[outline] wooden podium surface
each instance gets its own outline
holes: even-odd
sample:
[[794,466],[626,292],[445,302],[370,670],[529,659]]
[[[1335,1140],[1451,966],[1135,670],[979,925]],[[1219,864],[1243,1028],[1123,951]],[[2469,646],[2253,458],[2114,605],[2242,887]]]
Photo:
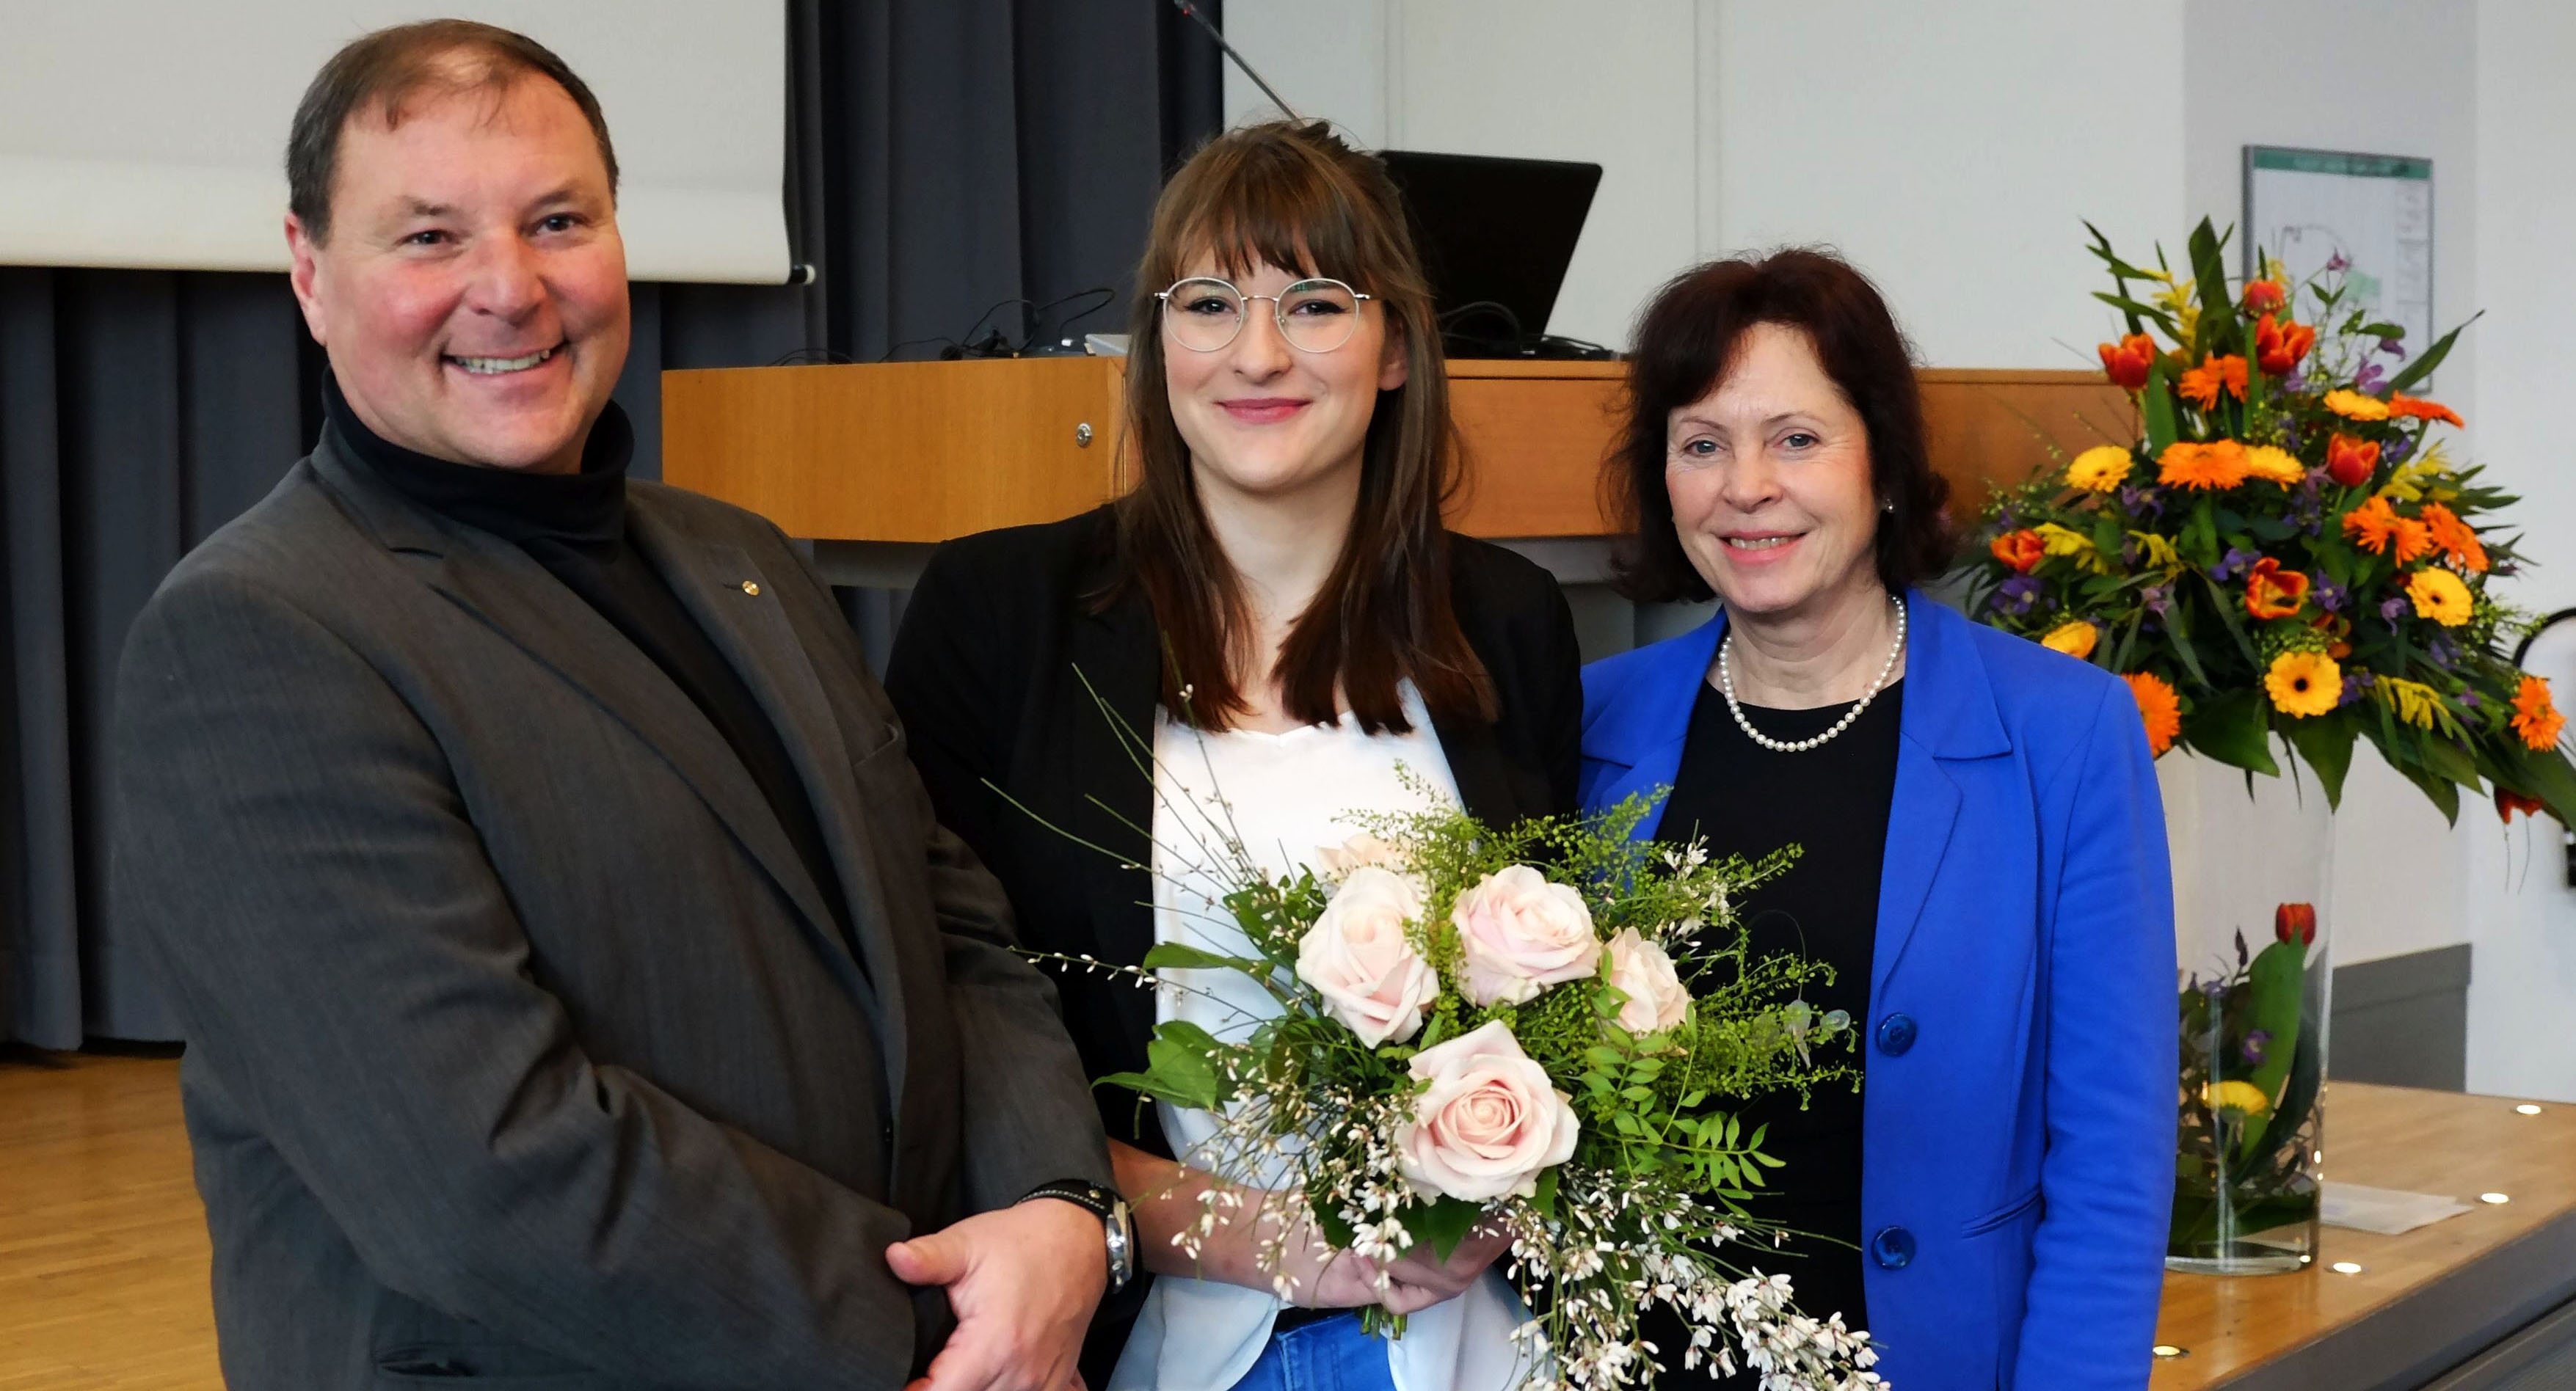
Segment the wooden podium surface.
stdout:
[[[1123,358],[1040,359],[690,370],[664,373],[664,479],[762,513],[795,537],[824,541],[929,543],[993,527],[1057,520],[1114,497],[1126,487],[1120,412]],[[1470,534],[1495,538],[1597,537],[1612,530],[1598,505],[1600,467],[1616,436],[1622,363],[1451,361],[1452,406],[1464,446],[1467,479],[1451,524]],[[2127,396],[2094,372],[1928,370],[1921,374],[1935,466],[1953,482],[1953,512],[1965,519],[1982,505],[1987,479],[2019,479],[2052,456],[2128,435],[2132,412]]]

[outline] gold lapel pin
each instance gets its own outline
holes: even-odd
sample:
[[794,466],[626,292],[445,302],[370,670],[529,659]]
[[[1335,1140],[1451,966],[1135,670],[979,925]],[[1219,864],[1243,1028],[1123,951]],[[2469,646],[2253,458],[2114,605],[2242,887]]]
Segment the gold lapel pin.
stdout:
[[747,596],[758,597],[761,592],[761,587],[758,582],[751,580],[743,580],[740,585],[741,589]]

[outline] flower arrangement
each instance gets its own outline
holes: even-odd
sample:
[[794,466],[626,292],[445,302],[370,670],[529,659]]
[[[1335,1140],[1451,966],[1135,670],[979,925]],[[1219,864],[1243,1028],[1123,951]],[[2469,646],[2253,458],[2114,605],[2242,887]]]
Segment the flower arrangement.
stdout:
[[[1311,1239],[1381,1262],[1423,1246],[1442,1259],[1479,1226],[1511,1238],[1504,1272],[1538,1313],[1513,1334],[1538,1386],[1602,1388],[1645,1383],[1658,1360],[1762,1371],[1766,1388],[1882,1386],[1868,1334],[1796,1310],[1789,1278],[1739,1269],[1726,1253],[1782,1233],[1746,1209],[1777,1162],[1726,1106],[1771,1091],[1858,1082],[1858,1068],[1829,1058],[1852,1041],[1851,1021],[1798,998],[1830,968],[1791,956],[1754,957],[1729,902],[1791,864],[1794,848],[1754,864],[1630,839],[1649,803],[1635,799],[1605,814],[1489,828],[1454,808],[1348,817],[1366,833],[1318,854],[1317,867],[1279,876],[1259,869],[1214,813],[1205,869],[1250,953],[1233,956],[1167,941],[1130,969],[1079,957],[1058,963],[1182,990],[1209,971],[1250,978],[1278,1011],[1228,1038],[1178,1018],[1158,1024],[1145,1069],[1100,1080],[1215,1118],[1214,1136],[1181,1157],[1218,1177],[1179,1243],[1194,1258],[1221,1222],[1256,1222],[1266,1269],[1287,1299],[1287,1242]],[[1692,1330],[1687,1348],[1650,1348],[1638,1335],[1638,1313],[1651,1304],[1669,1305]],[[1370,1327],[1400,1337],[1403,1319],[1372,1309]]]
[[2274,941],[2250,954],[2242,932],[2235,935],[2233,968],[2184,976],[2180,993],[2182,1095],[2198,1103],[2180,1107],[2176,1185],[2167,1250],[2193,1259],[2215,1256],[2240,1234],[2315,1221],[2321,1196],[2308,1155],[2317,1147],[2312,1127],[2323,1079],[2323,1045],[2307,1018],[2315,1013],[2304,994],[2319,918],[2311,903],[2282,903],[2274,912]]
[[2205,219],[2189,238],[2190,278],[2124,261],[2096,228],[2093,247],[2116,286],[2097,297],[2125,315],[2126,334],[2098,348],[2105,374],[2137,402],[2138,436],[2088,449],[2018,486],[1998,490],[1985,512],[1984,547],[1965,567],[1977,616],[2123,675],[2135,694],[2156,754],[2180,747],[2247,771],[2277,775],[2272,736],[2279,736],[2337,801],[2356,741],[2364,738],[2454,820],[2460,791],[2494,795],[2500,814],[2543,809],[2576,825],[2576,774],[2559,742],[2564,724],[2545,681],[2518,670],[2506,650],[2528,621],[2488,593],[2488,581],[2517,567],[2513,540],[2494,534],[2494,514],[2514,501],[2450,458],[2435,426],[2464,423],[2448,406],[2407,394],[2447,356],[2459,328],[2410,357],[2401,329],[2352,306],[2342,263],[2293,286],[2275,261],[2231,290],[2222,259],[2225,240]]

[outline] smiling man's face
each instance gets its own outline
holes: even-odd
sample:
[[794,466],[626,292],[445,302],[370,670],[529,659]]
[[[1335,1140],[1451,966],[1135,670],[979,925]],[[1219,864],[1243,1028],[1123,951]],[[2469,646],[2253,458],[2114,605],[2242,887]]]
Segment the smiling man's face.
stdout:
[[341,391],[363,423],[388,441],[430,456],[468,464],[543,472],[576,472],[590,427],[608,400],[628,351],[631,325],[625,266],[609,175],[591,128],[570,96],[544,77],[524,76],[499,90],[428,91],[413,97],[390,130],[380,108],[362,108],[341,132],[327,241],[317,245],[295,217],[288,217],[294,286],[311,332],[326,349]]

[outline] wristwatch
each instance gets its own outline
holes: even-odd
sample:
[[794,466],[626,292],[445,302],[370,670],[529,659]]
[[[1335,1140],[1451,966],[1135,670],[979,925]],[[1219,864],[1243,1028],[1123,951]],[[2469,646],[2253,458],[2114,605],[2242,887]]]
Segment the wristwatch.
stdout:
[[1104,1225],[1108,1264],[1108,1293],[1115,1294],[1132,1281],[1136,1267],[1136,1244],[1130,1208],[1121,1193],[1083,1179],[1064,1179],[1043,1184],[1026,1194],[1021,1202],[1047,1197],[1071,1203],[1095,1214]]

